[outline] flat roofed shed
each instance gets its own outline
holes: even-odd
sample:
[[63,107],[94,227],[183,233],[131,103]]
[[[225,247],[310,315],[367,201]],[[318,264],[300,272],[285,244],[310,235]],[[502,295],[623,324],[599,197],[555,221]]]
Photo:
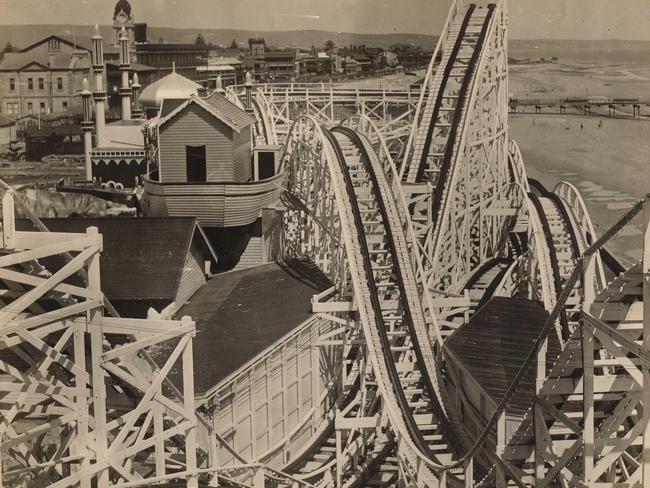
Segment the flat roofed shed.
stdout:
[[[517,298],[495,297],[475,313],[470,320],[449,337],[445,343],[445,349],[453,355],[447,359],[459,361],[472,377],[496,404],[500,403],[514,378],[542,329],[549,315],[540,302]],[[508,413],[522,415],[530,408],[533,399],[536,369],[533,365],[528,369],[507,408]],[[549,337],[547,359],[552,360],[560,354],[560,348],[557,336],[553,330]]]
[[[193,297],[190,302],[179,310],[176,317],[189,316],[196,322],[196,337],[193,343],[196,395],[202,395],[306,320],[311,316],[311,300],[313,295],[323,291],[331,286],[330,281],[310,262],[294,260],[283,264],[273,263],[244,270],[215,275]],[[170,351],[160,350],[154,356],[160,365]],[[183,381],[177,370],[172,370],[171,378],[179,387]]]

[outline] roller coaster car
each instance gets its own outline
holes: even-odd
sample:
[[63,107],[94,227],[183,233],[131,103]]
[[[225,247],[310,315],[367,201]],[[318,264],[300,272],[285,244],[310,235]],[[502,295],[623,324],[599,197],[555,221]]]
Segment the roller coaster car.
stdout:
[[0,154],[0,160],[15,161],[26,161],[26,148],[25,143],[12,141]]

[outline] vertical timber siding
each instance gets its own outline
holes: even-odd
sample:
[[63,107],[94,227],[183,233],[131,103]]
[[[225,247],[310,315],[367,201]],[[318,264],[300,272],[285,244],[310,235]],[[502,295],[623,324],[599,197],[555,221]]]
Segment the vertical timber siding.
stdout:
[[233,181],[234,177],[233,150],[233,130],[200,107],[192,103],[160,128],[161,172],[164,181],[171,182],[186,182],[186,145],[206,145],[206,167],[207,181]]
[[[206,404],[211,404],[210,399],[218,399],[214,404],[213,428],[233,445],[236,451],[246,459],[256,459],[277,468],[296,457],[310,442],[334,405],[335,393],[340,387],[340,379],[329,376],[340,359],[340,346],[318,347],[317,342],[322,328],[326,323],[320,318],[311,318],[296,329],[221,382],[203,398]],[[219,448],[219,459],[224,466],[234,462],[233,456],[223,448]],[[326,328],[333,327],[332,323],[327,323]],[[323,364],[333,365],[323,369]]]

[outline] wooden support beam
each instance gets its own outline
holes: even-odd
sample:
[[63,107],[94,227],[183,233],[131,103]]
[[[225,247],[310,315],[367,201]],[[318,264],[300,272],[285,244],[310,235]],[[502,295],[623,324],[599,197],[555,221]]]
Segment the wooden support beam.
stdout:
[[15,207],[13,190],[5,191],[2,200],[2,212],[3,216],[2,229],[3,247],[7,249],[13,249],[15,242]]
[[496,474],[496,488],[506,488],[507,486],[506,474],[507,470],[504,469],[503,454],[504,456],[506,445],[506,420],[505,411],[502,411],[499,416],[496,427],[496,456],[497,462],[495,466]]
[[[643,349],[650,354],[650,195],[646,195],[643,204],[643,223],[644,227],[643,242]],[[643,417],[640,421],[644,423],[643,436],[643,447],[642,486],[650,486],[650,364],[646,363],[642,367],[643,375]]]
[[[91,365],[93,392],[95,456],[95,463],[105,461],[108,448],[108,442],[106,426],[107,417],[106,402],[106,391],[104,371],[101,365],[101,358],[103,354],[103,332],[101,327],[90,326]],[[97,252],[91,255],[88,267],[88,288],[100,294],[101,290],[100,265],[100,256]],[[110,480],[107,466],[97,474],[97,488],[108,488]],[[102,312],[101,308],[90,310],[87,314],[87,320],[91,323],[96,316],[101,316]],[[88,235],[98,235],[97,227],[92,227],[88,229]],[[80,471],[82,477],[86,477],[86,470]]]
[[[100,245],[101,238],[98,236],[83,236],[83,237],[69,240],[64,242],[47,245],[40,245],[32,249],[22,251],[2,256],[0,256],[0,267],[6,267],[59,254],[66,252],[79,252],[89,247]],[[43,233],[36,233],[38,237],[42,237]]]
[[[187,412],[192,412],[192,417],[188,419],[191,423],[185,434],[185,447],[187,479],[187,488],[198,488],[197,463],[196,421],[194,417],[195,406],[194,405],[194,373],[193,356],[192,339],[190,337],[185,346],[182,356],[183,378],[183,391],[184,407]],[[183,328],[193,328],[194,324],[189,316],[182,317]]]
[[[45,281],[26,293],[20,298],[11,303],[11,307],[6,307],[0,311],[0,326],[4,326],[32,303],[65,279],[82,269],[86,261],[94,256],[99,256],[98,250],[95,246],[85,250],[78,255],[71,261]],[[97,296],[101,296],[101,288],[97,288]]]
[[582,358],[583,380],[583,477],[584,484],[593,481],[594,457],[594,364],[594,338],[590,329],[583,322],[582,327]]

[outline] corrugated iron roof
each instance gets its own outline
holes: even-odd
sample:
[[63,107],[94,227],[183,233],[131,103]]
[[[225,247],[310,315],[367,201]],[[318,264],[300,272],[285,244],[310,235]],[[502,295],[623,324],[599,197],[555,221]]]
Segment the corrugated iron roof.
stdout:
[[[42,219],[46,227],[53,232],[65,232],[84,233],[88,227],[95,226],[103,237],[103,249],[100,260],[102,290],[109,299],[118,300],[173,300],[176,296],[183,267],[197,224],[195,217],[133,218],[121,218],[88,218]],[[19,219],[16,224],[18,230],[34,230],[31,222]]]
[[[60,70],[65,69],[87,69],[91,66],[88,53],[57,53],[50,58],[47,54],[39,54],[27,51],[28,52],[22,52],[6,53],[0,64],[0,70],[7,71],[15,71],[23,69],[33,64],[37,64],[45,69],[56,69]],[[50,61],[54,64],[50,67]]]
[[166,111],[165,115],[161,114],[159,119],[154,123],[149,124],[150,128],[156,125],[160,127],[168,122],[173,118],[184,110],[188,106],[193,103],[199,106],[234,130],[238,132],[254,123],[255,119],[245,111],[240,108],[228,100],[223,96],[216,92],[206,98],[201,98],[193,96],[177,105],[172,109]]
[[[540,302],[523,299],[499,297],[495,297],[473,315],[469,322],[461,327],[446,340],[445,345],[496,403],[500,402],[537,338],[549,315]],[[523,414],[532,404],[536,371],[535,367],[531,367],[521,382],[507,409],[509,413]],[[561,350],[555,333],[549,335],[548,358],[556,358]]]
[[216,109],[217,113],[229,120],[232,125],[238,127],[237,131],[254,123],[255,119],[250,115],[218,92],[215,92],[207,97],[202,99]]

